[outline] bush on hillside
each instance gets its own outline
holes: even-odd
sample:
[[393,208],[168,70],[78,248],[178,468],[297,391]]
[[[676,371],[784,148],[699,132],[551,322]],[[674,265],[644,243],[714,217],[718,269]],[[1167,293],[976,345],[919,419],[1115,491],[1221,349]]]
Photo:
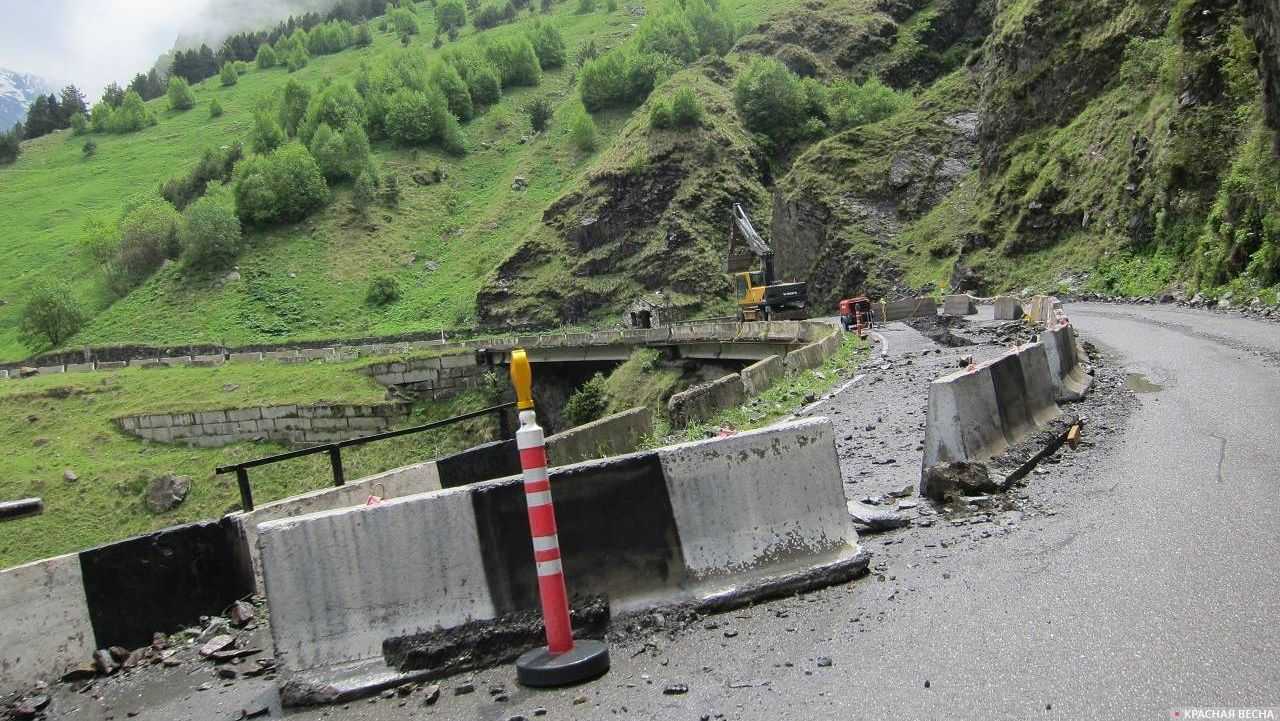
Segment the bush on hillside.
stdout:
[[183,210],[195,200],[204,195],[210,183],[217,182],[228,182],[231,178],[236,164],[243,156],[243,148],[238,142],[224,148],[206,149],[197,165],[185,176],[171,178],[160,187],[161,196],[179,210]]
[[808,117],[809,102],[800,79],[779,61],[773,58],[756,57],[738,79],[734,89],[736,105],[748,129],[762,134],[779,143],[787,142],[797,136]]
[[238,74],[233,63],[228,62],[223,64],[219,74],[220,82],[222,86],[232,86],[238,83]]
[[649,121],[650,127],[654,129],[670,129],[673,125],[673,118],[670,104],[666,100],[658,99],[653,101],[650,108]]
[[387,17],[395,31],[401,35],[414,35],[419,33],[419,26],[416,14],[410,8],[400,7],[392,10],[388,13]]
[[328,200],[328,190],[323,176],[315,160],[302,144],[294,142],[285,145],[264,156],[260,155],[250,156],[238,164],[234,176],[234,193],[236,212],[243,222],[258,225],[281,222],[294,222],[302,219],[323,205]]
[[267,154],[284,144],[286,137],[285,133],[278,123],[267,113],[260,111],[255,116],[255,124],[251,139],[251,145],[253,152],[260,154]]
[[503,88],[515,86],[535,86],[540,83],[542,71],[535,51],[527,36],[517,36],[490,43],[485,48],[485,55],[498,71]]
[[352,27],[348,22],[341,20],[332,20],[315,27],[309,32],[306,46],[309,54],[314,56],[337,53],[351,46],[354,42],[354,33]]
[[579,150],[585,152],[590,152],[596,150],[597,140],[597,133],[595,123],[591,116],[584,108],[578,107],[572,114],[568,122],[570,142]]
[[536,132],[542,132],[546,130],[549,124],[553,114],[553,108],[549,98],[543,96],[533,100],[525,107],[530,117],[531,128]]
[[6,132],[0,133],[0,164],[9,164],[15,162],[21,153],[20,137],[15,129]]
[[82,153],[84,158],[87,159],[94,157],[97,151],[97,143],[91,138],[86,140],[82,147]]
[[289,73],[296,72],[306,67],[310,58],[309,54],[305,47],[298,46],[291,49],[286,54],[284,62]]
[[298,136],[305,143],[309,144],[317,128],[322,124],[327,124],[332,128],[344,128],[352,125],[362,127],[366,124],[366,113],[364,100],[350,83],[344,80],[333,82],[311,98],[306,114],[298,131]]
[[199,272],[208,273],[224,270],[233,264],[240,251],[241,241],[241,223],[233,211],[224,204],[211,197],[202,197],[194,202],[185,210],[178,237],[181,250],[181,262],[185,268]]
[[579,0],[575,12],[578,14],[589,14],[594,12],[596,8],[596,0]]
[[386,275],[380,275],[373,279],[366,294],[366,301],[369,305],[380,307],[388,305],[400,299],[402,292],[398,280],[392,276]]
[[473,117],[474,109],[470,92],[466,83],[458,72],[451,64],[441,61],[437,61],[432,64],[428,74],[428,82],[442,91],[446,98],[450,112],[460,120],[465,122]]
[[566,421],[573,426],[577,426],[597,420],[603,416],[608,405],[605,377],[600,373],[596,373],[593,377],[575,391],[569,398],[564,409],[564,416]]
[[216,99],[210,100],[209,111],[210,118],[216,118],[221,117],[224,111],[219,102]]
[[564,65],[566,58],[566,45],[560,32],[555,26],[545,23],[537,23],[527,34],[540,64],[542,69],[554,69]]
[[57,347],[77,333],[86,321],[86,314],[69,286],[62,282],[47,282],[36,285],[19,316],[19,332],[22,342],[32,350]]
[[461,131],[456,120],[449,111],[445,96],[438,88],[429,87],[425,93],[405,88],[397,91],[388,101],[385,123],[388,135],[398,144],[412,146],[421,146],[436,143],[451,153],[463,153]]
[[729,52],[737,38],[733,20],[727,8],[717,3],[711,3],[706,0],[684,0],[684,12],[696,35],[700,54],[705,55],[711,54],[721,56]]
[[178,251],[177,234],[181,219],[176,209],[168,202],[160,199],[149,199],[126,212],[120,224],[120,243],[115,264],[124,288],[136,287],[161,266],[165,260],[177,257]]
[[257,50],[255,61],[258,68],[264,70],[275,67],[278,63],[277,55],[271,45],[267,43],[263,43]]
[[363,215],[375,201],[377,196],[377,181],[371,167],[367,167],[359,174],[354,183],[352,199],[356,210]]
[[314,134],[310,147],[310,151],[325,178],[331,181],[356,178],[368,164],[370,151],[369,142],[363,129],[358,126],[348,126],[340,130],[334,130],[327,125],[322,123]]
[[693,89],[688,87],[683,87],[677,91],[671,101],[672,124],[676,127],[695,127],[701,123],[702,115],[702,108],[697,96]]
[[663,11],[647,16],[636,33],[636,42],[640,52],[663,54],[667,55],[683,63],[690,63],[701,54],[693,27],[678,5],[667,5]]
[[860,85],[854,82],[840,81],[832,85],[826,92],[826,110],[833,127],[838,130],[852,128],[877,122],[893,115],[910,104],[910,96],[906,93],[897,91],[881,83],[878,78],[872,77]]
[[180,111],[188,110],[194,107],[195,103],[194,95],[187,81],[181,77],[174,75],[169,78],[167,93],[168,103],[171,110]]
[[401,192],[397,176],[393,174],[387,176],[383,182],[381,192],[381,200],[384,205],[390,208],[398,208],[401,196]]
[[480,8],[474,15],[472,21],[477,30],[486,30],[513,21],[518,14],[512,3],[508,2],[504,4],[500,3],[489,4]]
[[485,106],[492,105],[500,99],[502,86],[500,73],[486,57],[475,48],[447,51],[445,61],[455,69],[466,83],[473,106]]
[[373,39],[368,23],[364,22],[355,27],[353,35],[353,42],[356,47],[368,47],[372,45]]
[[84,114],[77,112],[70,117],[70,126],[73,131],[73,135],[83,135],[89,131],[89,124],[88,120]]
[[457,28],[464,27],[467,21],[467,10],[462,0],[441,0],[436,9],[437,27],[444,32]]
[[137,91],[129,90],[118,106],[114,106],[104,100],[95,105],[91,112],[90,125],[95,132],[103,132],[115,134],[134,132],[155,124],[156,120]]
[[610,107],[625,107],[643,103],[657,83],[676,68],[670,58],[666,56],[641,52],[629,46],[622,46],[586,62],[582,68],[580,83],[580,95],[586,108],[593,112]]
[[282,97],[280,109],[279,125],[290,138],[297,135],[311,101],[311,90],[295,78],[290,78],[286,84]]

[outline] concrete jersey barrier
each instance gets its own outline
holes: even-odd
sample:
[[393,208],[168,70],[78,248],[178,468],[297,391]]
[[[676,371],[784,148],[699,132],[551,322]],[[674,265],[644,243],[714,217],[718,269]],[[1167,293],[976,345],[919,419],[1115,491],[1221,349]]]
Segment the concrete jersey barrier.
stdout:
[[[780,590],[852,576],[866,567],[847,511],[831,425],[826,419],[808,419],[738,435],[552,469],[562,559],[573,595],[606,595],[613,615],[676,604],[725,604],[744,588]],[[410,635],[455,628],[538,608],[537,585],[520,477],[514,477],[399,499],[375,506],[325,512],[261,524],[259,535],[277,659],[287,678],[332,678],[359,668],[385,668],[382,644]]]
[[1079,359],[1080,353],[1073,326],[1067,322],[1040,333],[1040,339],[1046,351],[1048,365],[1056,399],[1060,402],[1076,401],[1082,399],[1091,386],[1092,378],[1081,365]]

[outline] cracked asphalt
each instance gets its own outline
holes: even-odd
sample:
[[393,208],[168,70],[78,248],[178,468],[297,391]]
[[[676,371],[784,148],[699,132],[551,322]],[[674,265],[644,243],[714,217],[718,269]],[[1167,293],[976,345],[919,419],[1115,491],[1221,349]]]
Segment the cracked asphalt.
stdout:
[[[927,383],[972,353],[980,359],[1001,349],[979,326],[952,330],[984,345],[945,348],[900,323],[880,330],[889,350],[868,362],[856,382],[804,412],[833,419],[848,498],[901,506],[912,526],[861,538],[872,555],[872,574],[845,584],[612,641],[612,672],[583,686],[546,692],[519,688],[511,665],[440,681],[440,698],[427,706],[425,692],[291,713],[290,719],[554,719],[1085,718],[1169,718],[1171,710],[1192,707],[1280,707],[1280,570],[1280,492],[1275,473],[1280,469],[1280,328],[1274,324],[1169,307],[1074,304],[1066,309],[1085,340],[1097,346],[1095,391],[1086,400],[1063,409],[1090,418],[1079,450],[1061,449],[1002,499],[950,508],[887,495],[918,482]],[[169,692],[115,678],[81,694],[59,687],[54,718],[231,719],[269,688],[263,681],[217,685],[210,667],[195,662],[170,672]],[[209,679],[216,685],[203,693],[192,690]],[[467,682],[475,692],[454,695]]]

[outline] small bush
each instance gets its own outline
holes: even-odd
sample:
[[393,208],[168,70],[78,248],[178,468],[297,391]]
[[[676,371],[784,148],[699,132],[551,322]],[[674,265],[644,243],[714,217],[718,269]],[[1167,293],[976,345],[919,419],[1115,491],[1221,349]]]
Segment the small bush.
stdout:
[[748,129],[765,135],[776,142],[786,142],[793,138],[806,120],[808,103],[799,78],[776,59],[756,57],[735,84],[735,103]]
[[371,169],[366,169],[359,174],[354,184],[352,200],[357,211],[363,214],[376,199],[377,195],[377,184]]
[[305,115],[297,133],[304,143],[310,144],[313,135],[320,124],[327,124],[332,128],[345,128],[351,126],[363,127],[367,121],[365,101],[348,81],[337,81],[328,85],[310,99]]
[[370,151],[369,142],[362,128],[352,125],[336,132],[323,122],[313,136],[310,148],[311,153],[326,179],[331,181],[356,178],[368,164]]
[[258,49],[255,60],[256,64],[259,69],[265,70],[275,67],[278,63],[278,59],[274,50],[270,44],[264,42]]
[[91,158],[96,155],[97,149],[97,145],[95,141],[89,138],[82,146],[82,151],[83,155],[86,159]]
[[195,101],[194,95],[187,81],[176,75],[172,75],[169,80],[167,92],[168,103],[171,110],[180,111],[185,111],[194,107]]
[[91,124],[95,131],[116,134],[134,132],[155,124],[156,120],[137,91],[129,90],[118,108],[104,102],[99,102],[92,111]]
[[242,146],[237,142],[226,148],[206,149],[203,154],[199,163],[185,176],[171,178],[160,187],[161,196],[179,210],[186,208],[191,202],[205,194],[209,184],[215,182],[226,182],[231,179],[235,165],[243,156]]
[[291,49],[286,56],[285,62],[288,72],[293,73],[305,68],[309,61],[310,57],[305,47],[298,46]]
[[373,42],[373,38],[367,22],[356,25],[354,32],[353,42],[356,47],[367,47],[371,46]]
[[224,111],[219,102],[215,99],[210,101],[209,112],[210,118],[217,118],[222,116]]
[[564,408],[564,419],[573,426],[577,426],[597,420],[603,416],[608,405],[605,378],[602,374],[597,373],[571,395]]
[[386,306],[399,300],[402,294],[400,284],[396,278],[388,275],[382,275],[374,278],[371,283],[366,295],[366,302],[370,305],[377,307]]
[[181,219],[176,209],[165,200],[150,199],[129,210],[122,219],[120,226],[120,243],[116,264],[123,287],[134,287],[142,282],[163,264],[164,260],[176,257],[178,252],[177,234]]
[[580,95],[586,108],[593,112],[610,107],[625,107],[643,103],[657,83],[674,69],[672,59],[664,55],[640,52],[628,46],[622,46],[586,62],[583,66],[580,77]]
[[619,6],[618,5],[617,0],[606,0],[606,11],[609,13],[613,13],[617,12]]
[[486,30],[513,21],[516,16],[514,5],[508,4],[493,4],[485,5],[475,13],[472,21],[477,30]]
[[462,0],[442,0],[437,7],[436,14],[438,28],[446,33],[451,29],[464,27],[467,21],[467,15],[466,8]]
[[684,87],[676,92],[671,103],[672,122],[674,126],[683,127],[695,127],[701,123],[702,115],[701,103],[692,88]]
[[570,119],[569,124],[569,138],[574,147],[584,152],[590,152],[595,150],[597,145],[597,133],[594,121],[589,113],[583,108],[577,108]]
[[0,164],[9,164],[15,162],[21,153],[20,136],[16,129],[0,133]]
[[265,112],[259,112],[255,117],[255,124],[251,140],[252,151],[259,154],[267,154],[279,147],[285,142],[285,134],[279,124]]
[[485,48],[486,56],[500,74],[502,87],[521,86],[535,86],[540,83],[542,71],[537,55],[532,44],[527,37],[519,36],[491,43]]
[[594,12],[596,8],[596,0],[579,0],[575,12],[578,14],[589,14]]
[[877,78],[872,77],[862,84],[841,81],[835,84],[827,91],[826,111],[835,129],[842,130],[874,123],[889,117],[910,104],[910,96],[883,85]]
[[666,102],[662,100],[657,100],[652,103],[650,110],[649,123],[651,128],[656,129],[667,129],[673,127],[673,118],[671,106]]
[[564,65],[566,58],[566,47],[562,35],[554,25],[539,23],[527,34],[542,69],[558,68]]
[[216,272],[231,266],[239,253],[241,241],[241,223],[232,210],[213,198],[205,196],[195,201],[185,210],[178,238],[181,249],[181,261],[184,267],[199,272]]
[[304,146],[295,142],[283,146],[264,156],[251,156],[236,166],[234,192],[236,212],[243,222],[257,224],[298,221],[305,217],[325,203],[328,197],[327,185],[317,163]]
[[549,124],[553,114],[553,108],[550,100],[546,97],[539,97],[530,102],[526,107],[529,116],[532,129],[536,132],[542,132],[546,130]]
[[70,124],[74,135],[83,135],[89,131],[89,121],[83,113],[77,112],[70,117]]
[[309,88],[294,78],[290,78],[286,84],[283,95],[279,113],[279,125],[289,137],[296,136],[310,104],[311,92]]
[[381,192],[381,200],[384,205],[390,208],[398,208],[401,196],[401,192],[397,176],[392,174],[385,178]]
[[398,34],[405,35],[414,35],[419,33],[419,26],[416,14],[410,8],[400,7],[392,10],[388,13],[387,17],[393,27]]
[[33,350],[58,346],[78,332],[86,320],[86,314],[69,286],[62,282],[46,282],[35,287],[19,315],[19,333],[23,343]]
[[219,74],[220,82],[223,87],[232,86],[238,83],[238,74],[233,63],[228,62],[223,64]]

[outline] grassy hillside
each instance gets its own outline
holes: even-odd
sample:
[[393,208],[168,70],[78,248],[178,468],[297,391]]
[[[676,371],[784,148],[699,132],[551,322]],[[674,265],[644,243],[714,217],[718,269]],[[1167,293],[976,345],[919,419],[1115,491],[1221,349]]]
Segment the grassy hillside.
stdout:
[[[359,361],[345,364],[278,365],[266,363],[228,365],[216,368],[126,369],[114,372],[43,376],[0,385],[0,451],[6,459],[6,471],[0,481],[0,498],[43,497],[46,507],[44,515],[0,525],[0,567],[67,552],[173,524],[214,517],[239,507],[239,494],[234,475],[214,476],[214,467],[288,450],[275,443],[240,443],[212,450],[146,442],[119,432],[112,420],[123,416],[157,412],[330,402],[369,404],[384,401],[386,391],[358,371]],[[476,419],[450,428],[376,443],[343,452],[347,477],[358,478],[469,446],[496,430],[493,419]],[[329,485],[331,476],[327,456],[319,455],[252,470],[251,477],[257,504]],[[147,510],[142,499],[150,479],[169,472],[193,478],[189,498],[172,513],[154,515]],[[412,425],[489,405],[490,398],[476,392],[451,400],[417,406]],[[79,477],[74,482],[63,479],[67,469]]]

